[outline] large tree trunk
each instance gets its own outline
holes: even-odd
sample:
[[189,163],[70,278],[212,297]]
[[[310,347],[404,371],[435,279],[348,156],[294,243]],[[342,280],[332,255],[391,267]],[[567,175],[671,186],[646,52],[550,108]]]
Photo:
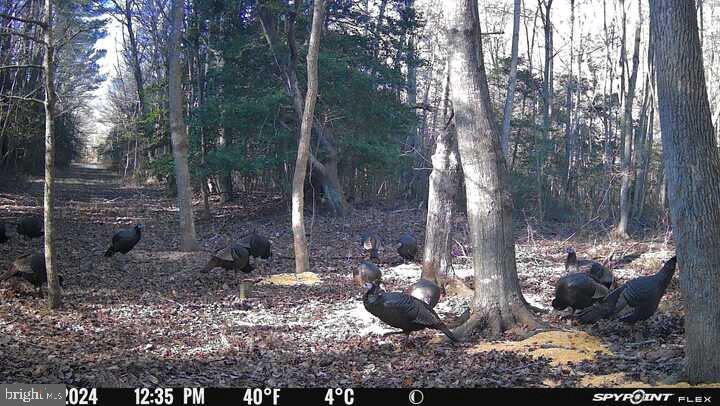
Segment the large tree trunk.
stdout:
[[306,241],[303,211],[304,209],[304,186],[310,152],[310,142],[314,119],[314,114],[318,90],[318,57],[321,31],[323,24],[324,0],[314,0],[314,6],[312,27],[307,58],[307,76],[308,84],[301,124],[301,129],[292,187],[292,224],[296,270],[297,273],[308,272],[310,268],[307,241]]
[[168,59],[169,67],[168,77],[169,99],[169,118],[174,162],[175,166],[175,176],[179,214],[179,225],[181,233],[181,243],[180,250],[185,251],[192,251],[200,249],[196,237],[192,204],[192,192],[188,160],[189,146],[187,130],[183,117],[183,100],[181,54],[181,33],[184,17],[184,0],[173,0],[170,38]]
[[501,147],[506,159],[508,158],[508,148],[514,97],[517,78],[518,50],[521,9],[521,0],[514,0],[513,28],[511,52],[511,62],[507,88],[507,93],[503,113],[503,123],[501,135]]
[[439,277],[445,277],[452,264],[450,233],[452,226],[452,217],[455,198],[457,191],[458,160],[457,153],[457,135],[449,114],[449,80],[446,79],[444,98],[445,109],[445,123],[439,132],[435,142],[435,151],[431,159],[433,168],[429,177],[428,206],[424,251],[421,277],[439,283]]
[[622,175],[620,195],[620,217],[616,232],[617,235],[623,238],[629,238],[628,231],[628,223],[631,213],[630,188],[633,176],[632,148],[633,138],[632,132],[633,126],[633,122],[632,111],[638,74],[640,38],[642,22],[642,10],[639,2],[639,17],[635,33],[635,39],[632,62],[633,63],[631,75],[629,79],[627,94],[624,99],[624,111],[622,127],[622,134],[621,138],[624,142],[621,166],[622,166]]
[[55,114],[54,55],[55,50],[54,43],[52,21],[53,0],[45,0],[43,25],[44,40],[46,49],[43,61],[43,65],[45,76],[45,149],[44,217],[44,247],[45,263],[48,281],[48,305],[50,309],[57,309],[62,305],[59,282],[56,266],[56,257],[54,239],[55,230],[54,205],[55,173],[54,154],[55,136],[54,132]]
[[686,372],[689,383],[720,382],[720,309],[720,274],[718,270],[720,259],[720,157],[713,131],[695,9],[693,1],[651,0],[650,5],[651,27],[654,40],[660,122],[662,133],[663,154],[673,230],[680,271],[681,288],[685,302]]
[[503,331],[521,324],[534,328],[537,323],[527,307],[521,292],[516,269],[514,240],[512,225],[512,201],[507,186],[507,176],[505,162],[500,145],[500,135],[491,105],[480,40],[477,0],[446,0],[444,4],[444,13],[447,26],[447,40],[446,49],[448,54],[451,96],[458,139],[458,148],[464,176],[468,220],[473,251],[473,263],[475,274],[475,294],[473,304],[473,315],[465,324],[458,328],[458,335],[465,336],[476,328],[481,321],[485,321],[492,335],[497,336]]

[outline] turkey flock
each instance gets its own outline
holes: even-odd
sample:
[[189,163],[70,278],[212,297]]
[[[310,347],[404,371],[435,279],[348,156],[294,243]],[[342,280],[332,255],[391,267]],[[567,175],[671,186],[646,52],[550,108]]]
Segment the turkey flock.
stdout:
[[[623,322],[632,323],[648,319],[655,313],[676,269],[676,257],[669,258],[655,275],[633,278],[620,286],[610,267],[592,260],[578,259],[575,249],[567,248],[565,263],[565,275],[556,281],[552,307],[560,312],[570,308],[570,316],[582,324],[591,324],[603,319],[616,319]],[[365,309],[384,323],[399,330],[385,334],[405,334],[407,343],[412,332],[432,328],[441,332],[452,342],[460,341],[434,310],[445,290],[436,281],[423,277],[401,292],[386,292],[383,287],[382,269],[378,266],[383,245],[381,236],[373,230],[360,233],[360,245],[364,257],[352,272],[352,282],[363,289],[362,301]],[[249,274],[256,269],[250,259],[255,258],[272,259],[271,241],[254,230],[233,243],[211,254],[205,266],[198,271],[205,274],[216,268]],[[39,296],[43,297],[43,288],[47,283],[44,253],[40,251],[27,253],[17,258],[0,277],[0,283],[11,278],[23,279],[35,287]],[[132,227],[118,230],[111,238],[104,256],[110,258],[118,254],[128,254],[141,241],[144,225],[138,224]],[[43,218],[28,216],[17,219],[16,234],[32,240],[43,236]],[[397,238],[395,248],[403,263],[414,261],[418,253],[417,241],[410,232],[405,232]],[[0,244],[7,244],[10,240],[5,224],[0,222]],[[59,282],[63,288],[63,279],[60,275]]]
[[623,322],[632,323],[648,319],[654,314],[674,274],[676,267],[676,256],[671,257],[655,275],[635,278],[618,287],[612,271],[599,263],[591,260],[578,260],[574,249],[568,249],[565,266],[566,275],[558,280],[556,284],[555,295],[552,305],[556,310],[572,309],[572,315],[577,315],[577,320],[584,324],[594,323],[602,319],[615,318]]

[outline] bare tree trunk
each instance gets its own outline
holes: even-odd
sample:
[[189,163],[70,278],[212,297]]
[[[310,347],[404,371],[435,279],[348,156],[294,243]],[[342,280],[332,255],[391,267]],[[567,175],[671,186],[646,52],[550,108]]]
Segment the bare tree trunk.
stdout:
[[[548,141],[550,137],[550,129],[552,117],[553,89],[553,61],[554,57],[553,34],[553,26],[551,20],[551,9],[553,0],[547,0],[545,7],[545,13],[542,14],[545,39],[545,59],[543,89],[543,114],[542,137],[536,147],[536,161],[537,171],[536,175],[538,200],[538,216],[541,221],[544,217],[543,192],[544,167],[545,155],[545,145]],[[540,3],[545,3],[545,0],[541,0]]]
[[444,14],[447,27],[447,46],[451,94],[458,139],[458,146],[465,182],[468,221],[473,252],[473,262],[475,273],[475,294],[473,304],[473,316],[456,331],[461,336],[465,336],[477,327],[484,320],[495,337],[505,330],[522,324],[534,328],[537,323],[527,307],[521,292],[516,269],[514,239],[512,227],[512,200],[507,187],[507,176],[504,157],[500,146],[500,133],[493,113],[484,65],[479,26],[477,0],[448,0],[444,3]]
[[[223,79],[220,90],[219,89],[221,103],[222,127],[220,128],[219,141],[219,145],[225,148],[230,148],[233,143],[233,137],[226,125],[227,114],[225,107],[227,103],[225,98],[227,85],[225,84]],[[234,197],[233,172],[228,170],[223,172],[219,175],[222,195],[222,202],[225,203],[232,201]],[[219,58],[218,65],[225,67],[224,53]]]
[[647,178],[653,143],[653,131],[655,110],[654,103],[652,99],[650,111],[648,118],[648,124],[645,130],[646,134],[645,139],[645,144],[643,148],[644,152],[641,159],[638,178],[636,184],[635,215],[639,218],[641,218],[643,213],[645,201]]
[[513,27],[511,54],[511,62],[505,103],[503,113],[503,123],[501,135],[501,145],[504,156],[508,160],[508,148],[514,97],[517,78],[518,55],[519,51],[518,49],[520,25],[521,7],[521,0],[514,0]]
[[654,37],[660,124],[662,131],[663,155],[673,229],[680,272],[681,289],[685,303],[685,350],[687,379],[691,384],[720,381],[720,310],[720,275],[717,271],[720,257],[720,159],[713,131],[695,10],[693,1],[653,0],[650,4],[651,27]]
[[635,218],[639,218],[640,205],[641,197],[644,192],[646,175],[645,173],[646,165],[650,152],[647,141],[649,117],[648,109],[650,104],[655,102],[650,97],[650,86],[651,76],[649,73],[645,79],[645,83],[643,87],[643,101],[640,113],[640,122],[636,132],[635,150],[634,159],[637,165],[637,176],[635,181],[634,194],[632,201],[632,213]]
[[571,17],[570,18],[571,25],[569,43],[570,48],[569,73],[566,83],[565,106],[567,118],[565,125],[565,187],[565,198],[569,200],[570,189],[572,178],[573,143],[574,126],[573,117],[573,88],[577,86],[573,76],[574,62],[574,43],[575,21],[575,0],[570,0]]
[[614,139],[613,119],[614,97],[613,99],[615,71],[612,56],[612,46],[615,36],[614,25],[610,31],[607,22],[607,0],[603,0],[603,17],[604,41],[606,52],[607,79],[605,81],[605,106],[606,110],[603,115],[604,129],[603,162],[605,174],[605,180],[604,189],[607,193],[606,204],[601,201],[598,210],[605,206],[607,207],[608,219],[611,215],[610,193],[613,174],[613,137]]
[[429,180],[427,221],[421,277],[439,283],[438,275],[445,277],[452,263],[450,234],[452,230],[452,218],[455,198],[457,191],[458,160],[457,153],[457,135],[449,113],[449,86],[448,73],[446,72],[444,99],[444,112],[445,123],[439,132],[435,144],[435,151],[431,159],[433,167]]
[[629,238],[628,231],[628,223],[631,213],[630,188],[633,176],[632,148],[633,138],[632,134],[633,122],[632,111],[635,93],[639,63],[639,53],[641,29],[643,23],[641,3],[639,1],[639,13],[640,17],[636,27],[635,40],[632,63],[633,63],[631,75],[629,79],[627,94],[624,99],[624,113],[622,127],[622,138],[624,142],[624,146],[621,165],[622,167],[622,177],[620,195],[620,219],[615,233],[622,238]]
[[45,0],[43,24],[43,35],[46,49],[43,60],[43,65],[45,76],[45,171],[44,194],[44,247],[45,263],[48,281],[48,305],[50,309],[58,309],[62,303],[58,276],[56,266],[56,257],[54,240],[55,228],[54,206],[55,174],[54,156],[55,152],[55,109],[54,58],[55,49],[54,45],[52,17],[53,7],[53,0]]
[[179,226],[182,233],[180,251],[192,251],[200,249],[196,236],[192,206],[192,191],[188,160],[189,147],[187,130],[183,117],[183,108],[182,69],[181,62],[182,52],[180,46],[184,16],[184,0],[173,0],[170,38],[168,60],[169,65],[168,82],[169,94],[168,98],[169,104],[169,119],[171,134],[173,155],[175,167],[175,176],[179,214]]
[[[136,32],[133,26],[133,8],[135,4],[135,0],[125,0],[124,6],[118,1],[112,0],[118,12],[122,14],[124,19],[121,23],[125,26],[128,36],[131,66],[136,86],[138,100],[137,109],[138,118],[141,126],[140,131],[134,135],[136,144],[141,134],[148,134],[147,127],[144,120],[148,113],[141,65],[140,60],[140,54],[137,39]],[[138,158],[136,154],[133,167],[133,175],[135,175],[139,167],[142,166],[142,162],[138,162],[138,160],[142,161],[142,157]]]
[[311,131],[313,127],[315,106],[318,92],[318,58],[320,43],[320,38],[324,17],[324,0],[315,0],[314,4],[312,28],[307,58],[307,77],[308,83],[301,125],[301,129],[292,187],[292,224],[295,259],[295,271],[299,273],[306,272],[310,269],[307,243],[305,235],[304,216],[303,212],[304,206],[304,184],[309,160]]

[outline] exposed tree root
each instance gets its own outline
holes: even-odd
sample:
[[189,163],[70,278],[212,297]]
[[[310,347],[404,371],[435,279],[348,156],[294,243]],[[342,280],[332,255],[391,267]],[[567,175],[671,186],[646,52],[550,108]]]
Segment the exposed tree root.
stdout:
[[526,338],[545,328],[544,324],[536,320],[534,316],[526,305],[522,304],[513,304],[506,312],[498,307],[483,309],[478,309],[472,312],[466,321],[452,332],[461,340],[467,340],[474,331],[482,328],[489,339],[497,339],[501,337],[505,331],[509,331],[516,335]]

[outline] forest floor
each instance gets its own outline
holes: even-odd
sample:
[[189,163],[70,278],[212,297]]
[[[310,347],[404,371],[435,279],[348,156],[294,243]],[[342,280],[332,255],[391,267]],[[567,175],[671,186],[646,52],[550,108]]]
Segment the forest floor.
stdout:
[[[52,313],[24,282],[9,280],[0,285],[0,382],[42,382],[90,386],[257,386],[390,387],[585,386],[654,384],[680,368],[683,356],[683,316],[676,274],[655,317],[632,326],[612,321],[581,327],[555,310],[537,315],[552,330],[519,343],[510,335],[503,342],[491,343],[479,335],[453,346],[429,330],[413,333],[410,347],[404,347],[402,336],[381,337],[388,328],[365,311],[360,300],[362,292],[352,284],[351,275],[360,255],[358,240],[361,230],[376,228],[387,243],[394,241],[403,231],[411,230],[420,242],[424,237],[425,212],[411,207],[357,208],[349,219],[307,216],[313,274],[300,281],[282,274],[292,273],[294,262],[280,256],[291,256],[292,238],[288,211],[280,196],[247,194],[230,205],[213,204],[212,219],[197,221],[197,231],[204,250],[213,251],[254,229],[272,240],[275,260],[256,260],[257,270],[248,276],[218,269],[202,275],[198,271],[209,258],[208,252],[177,253],[179,243],[174,202],[159,188],[126,186],[110,172],[98,166],[77,165],[59,174],[57,228],[59,271],[64,278],[63,308]],[[535,306],[549,310],[556,280],[564,274],[564,248],[574,246],[580,258],[604,258],[611,254],[640,253],[641,257],[614,271],[621,281],[656,272],[674,249],[663,237],[618,243],[606,238],[578,238],[570,232],[538,231],[524,224],[517,229],[518,270],[524,295]],[[43,182],[37,180],[0,185],[0,221],[12,224],[18,216],[29,213],[41,215]],[[402,290],[420,276],[419,264],[402,264],[391,246],[382,251],[383,278],[389,290]],[[112,235],[118,228],[144,222],[143,238],[126,260],[102,257]],[[42,249],[42,240],[24,241],[12,229],[10,242],[0,246],[0,269],[5,270],[18,255]],[[470,264],[462,254],[467,237],[463,217],[457,217],[455,274],[472,284]],[[451,325],[461,315],[470,299],[456,296],[442,298],[436,310]]]

